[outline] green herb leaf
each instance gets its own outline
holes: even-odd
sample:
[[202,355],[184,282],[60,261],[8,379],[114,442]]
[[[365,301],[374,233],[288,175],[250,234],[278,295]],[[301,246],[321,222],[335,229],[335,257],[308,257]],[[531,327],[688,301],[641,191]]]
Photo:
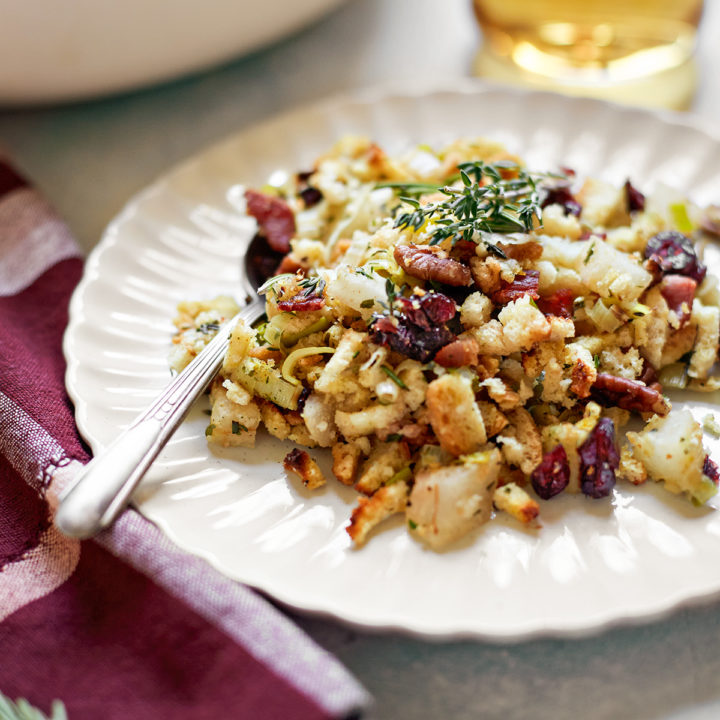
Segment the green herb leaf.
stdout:
[[395,484],[395,483],[408,480],[412,478],[412,470],[410,466],[406,465],[398,471],[385,482],[386,486]]
[[365,299],[367,300],[363,300],[360,304],[360,307],[366,309],[373,307],[375,303],[374,299]]
[[586,256],[584,259],[583,264],[587,264],[594,253],[595,243],[593,242],[590,247]]
[[203,323],[196,329],[200,332],[204,334],[208,334],[216,332],[220,329],[220,324],[214,323],[208,322],[210,323]]
[[208,437],[212,435],[215,428],[216,427],[214,423],[210,423],[207,427],[205,431],[205,436]]
[[417,523],[410,519],[408,519],[408,526],[413,530],[417,529]]
[[232,434],[238,435],[242,432],[248,432],[248,428],[242,424],[237,421],[233,420],[232,423]]
[[390,379],[398,385],[401,389],[407,389],[406,384],[394,373],[392,369],[385,365],[382,365],[381,368]]

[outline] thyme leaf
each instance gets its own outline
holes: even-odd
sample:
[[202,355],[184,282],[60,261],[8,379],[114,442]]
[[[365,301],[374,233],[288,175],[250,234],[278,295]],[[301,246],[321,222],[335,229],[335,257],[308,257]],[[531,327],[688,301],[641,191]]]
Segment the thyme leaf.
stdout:
[[402,389],[407,389],[407,385],[399,378],[391,368],[385,365],[381,365],[381,370],[394,382]]

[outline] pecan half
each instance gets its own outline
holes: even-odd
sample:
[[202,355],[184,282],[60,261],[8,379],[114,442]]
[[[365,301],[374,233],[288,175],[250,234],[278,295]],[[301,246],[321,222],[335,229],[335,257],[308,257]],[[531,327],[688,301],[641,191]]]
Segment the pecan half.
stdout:
[[686,324],[690,317],[694,298],[698,283],[692,278],[681,275],[666,275],[662,280],[660,284],[660,292],[667,303],[670,309],[674,311],[678,317],[681,327]]
[[429,247],[422,247],[412,244],[404,246],[395,246],[394,257],[398,263],[409,275],[424,280],[430,280],[452,286],[467,286],[471,284],[472,278],[469,267],[453,259],[441,256]]
[[604,373],[599,373],[592,389],[592,395],[600,400],[629,411],[644,412],[652,412],[662,416],[666,415],[669,411],[669,405],[660,392],[637,381],[624,378]]
[[434,361],[443,367],[450,368],[456,368],[468,366],[474,367],[478,362],[478,355],[479,347],[477,341],[472,338],[463,338],[451,342],[438,350],[434,357]]

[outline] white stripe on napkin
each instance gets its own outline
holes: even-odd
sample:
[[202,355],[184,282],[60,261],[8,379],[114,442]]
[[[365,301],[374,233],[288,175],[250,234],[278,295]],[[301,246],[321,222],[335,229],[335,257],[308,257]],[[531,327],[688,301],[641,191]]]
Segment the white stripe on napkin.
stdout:
[[79,250],[68,229],[55,212],[33,189],[22,187],[0,197],[0,282],[0,296],[13,295],[27,287],[40,275],[59,261],[80,256]]

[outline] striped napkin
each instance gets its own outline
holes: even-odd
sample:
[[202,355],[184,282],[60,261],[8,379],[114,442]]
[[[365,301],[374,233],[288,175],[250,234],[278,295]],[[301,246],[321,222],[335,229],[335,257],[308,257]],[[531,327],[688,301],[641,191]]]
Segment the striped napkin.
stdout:
[[61,348],[71,292],[82,274],[83,260],[67,228],[48,204],[0,157],[0,692],[11,698],[23,697],[47,713],[54,698],[63,701],[70,720],[237,718],[356,718],[369,703],[368,694],[330,654],[319,647],[285,616],[256,593],[222,576],[202,560],[179,551],[157,528],[131,509],[96,540],[80,542],[61,535],[51,521],[58,494],[90,457],[78,434],[64,386],[65,365]]

